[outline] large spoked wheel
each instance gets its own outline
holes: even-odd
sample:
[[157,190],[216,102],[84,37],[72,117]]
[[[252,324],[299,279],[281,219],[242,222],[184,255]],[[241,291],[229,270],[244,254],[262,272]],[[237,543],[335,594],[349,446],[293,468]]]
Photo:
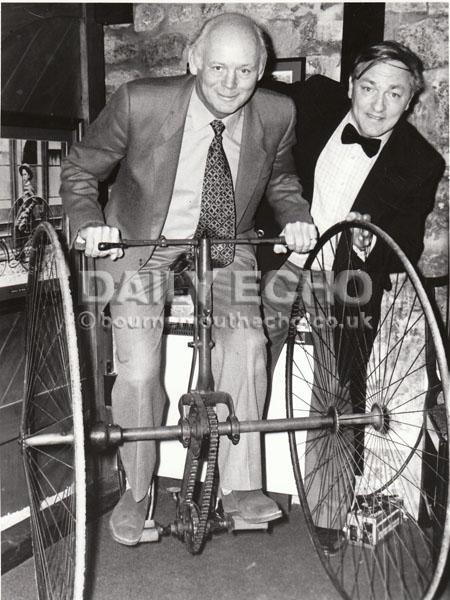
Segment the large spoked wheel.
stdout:
[[77,344],[67,262],[56,233],[49,223],[42,223],[37,228],[33,237],[28,285],[26,341],[26,371],[21,431],[23,456],[30,501],[32,538],[38,591],[40,600],[56,599],[81,600],[84,586],[86,497],[83,420]]
[[352,234],[355,224],[343,222],[329,229],[321,238],[305,264],[301,289],[294,304],[288,342],[286,372],[287,410],[289,418],[316,415],[326,417],[319,429],[289,434],[293,466],[299,494],[313,542],[327,571],[339,592],[346,599],[433,599],[444,568],[449,546],[448,375],[445,353],[434,314],[417,274],[397,244],[378,227],[358,222],[358,226],[373,233],[376,241],[365,261],[353,251]]

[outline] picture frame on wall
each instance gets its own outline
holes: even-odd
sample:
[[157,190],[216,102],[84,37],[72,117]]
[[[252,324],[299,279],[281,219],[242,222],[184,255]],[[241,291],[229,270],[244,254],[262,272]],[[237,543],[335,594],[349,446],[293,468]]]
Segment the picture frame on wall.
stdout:
[[306,74],[306,57],[299,57],[297,58],[285,58],[277,59],[273,62],[271,72],[271,78],[289,84],[295,82],[304,81]]

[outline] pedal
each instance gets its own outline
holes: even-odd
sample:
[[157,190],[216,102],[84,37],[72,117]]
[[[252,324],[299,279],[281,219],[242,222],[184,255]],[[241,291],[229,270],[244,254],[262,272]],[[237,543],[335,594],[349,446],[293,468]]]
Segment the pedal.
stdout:
[[217,503],[216,512],[219,518],[221,518],[228,522],[228,531],[230,532],[234,531],[253,530],[268,530],[269,522],[255,523],[250,523],[234,512],[230,512],[226,513],[223,507],[223,503],[221,499],[218,499]]
[[269,522],[255,523],[250,523],[242,518],[238,516],[228,515],[232,523],[231,531],[246,530],[268,530]]
[[173,501],[178,505],[181,488],[178,486],[174,486],[172,487],[167,487],[166,489],[167,493],[169,493]]
[[139,543],[158,542],[160,538],[160,533],[159,529],[156,525],[155,521],[153,519],[149,519],[145,521],[144,527]]

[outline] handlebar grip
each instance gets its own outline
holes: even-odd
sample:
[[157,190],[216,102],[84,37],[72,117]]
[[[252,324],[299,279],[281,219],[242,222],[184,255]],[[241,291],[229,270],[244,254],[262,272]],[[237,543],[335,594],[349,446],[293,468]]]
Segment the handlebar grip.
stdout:
[[84,239],[78,236],[75,241],[74,244],[74,249],[81,252],[82,251],[84,251],[86,246],[86,243]]
[[[124,248],[128,246],[122,242],[113,243],[109,242],[98,242],[98,250],[105,251],[116,248]],[[86,246],[86,242],[82,237],[77,237],[74,243],[74,249],[81,252],[85,250]]]
[[125,243],[121,242],[100,242],[98,245],[98,250],[103,251],[107,251],[107,250],[119,248],[122,249],[126,248],[127,246]]

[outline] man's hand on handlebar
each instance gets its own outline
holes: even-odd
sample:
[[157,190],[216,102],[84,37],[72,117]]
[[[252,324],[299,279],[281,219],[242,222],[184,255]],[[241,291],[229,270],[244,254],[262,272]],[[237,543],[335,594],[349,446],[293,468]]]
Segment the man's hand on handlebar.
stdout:
[[281,253],[287,253],[288,249],[298,253],[305,253],[311,251],[314,247],[317,241],[317,230],[314,224],[310,223],[297,221],[298,222],[288,223],[279,236],[284,236],[285,240],[285,245],[278,244],[274,245],[274,252],[278,254]]
[[110,256],[111,260],[115,260],[122,257],[124,253],[121,248],[115,248],[101,252],[98,248],[98,244],[101,242],[110,242],[115,243],[120,242],[120,232],[118,228],[104,225],[105,226],[90,226],[83,228],[78,231],[77,238],[74,246],[84,250],[86,256],[96,258]]

